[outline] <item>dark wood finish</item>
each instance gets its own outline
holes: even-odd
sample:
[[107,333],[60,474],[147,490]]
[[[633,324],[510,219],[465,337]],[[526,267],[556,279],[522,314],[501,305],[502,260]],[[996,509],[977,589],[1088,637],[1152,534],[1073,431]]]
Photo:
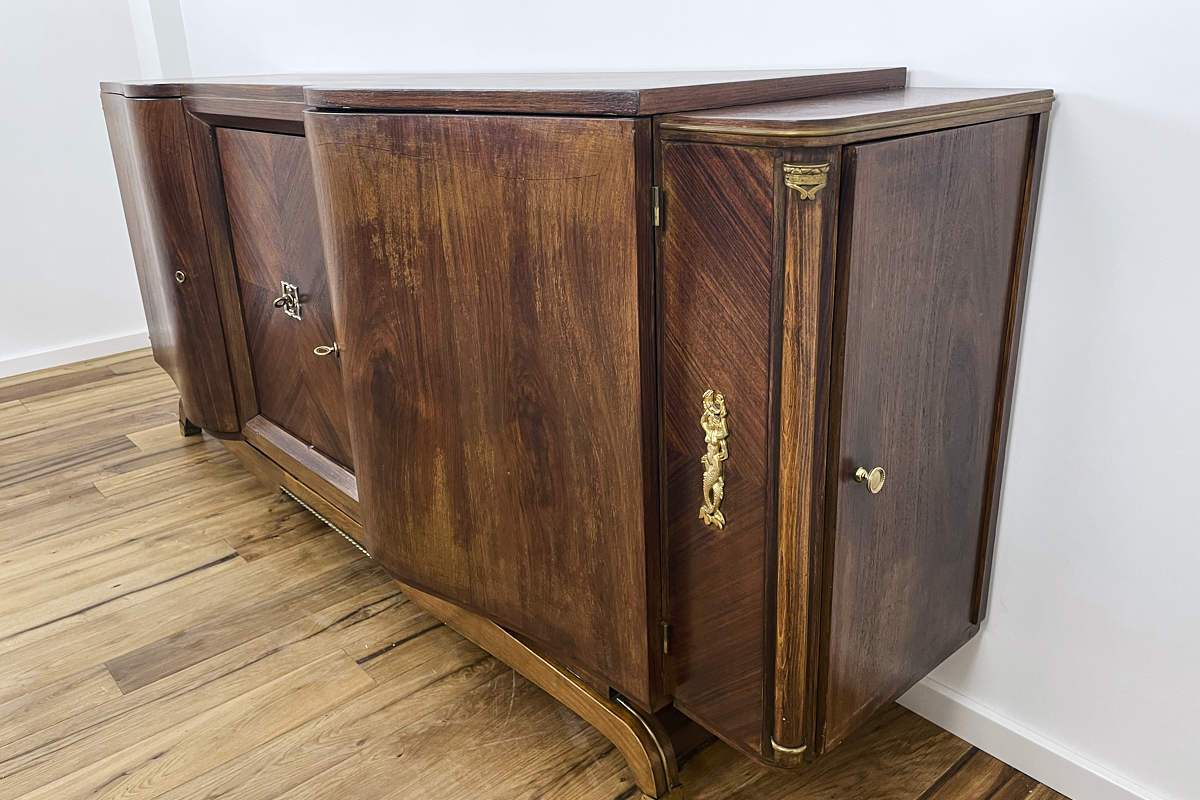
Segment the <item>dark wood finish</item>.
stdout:
[[650,265],[638,240],[639,217],[649,213],[649,123],[629,120],[309,113],[307,123],[322,211],[322,226],[334,290],[367,548],[405,583],[453,601],[533,639],[565,664],[579,663],[647,707],[656,698],[660,575],[648,573],[658,546],[656,475],[645,475],[643,447],[657,417],[653,379],[642,372],[654,346],[645,336],[651,298],[643,296]]
[[1052,99],[1053,93],[1049,90],[902,87],[848,94],[828,94],[824,96],[759,104],[739,104],[735,107],[719,108],[667,116],[660,121],[665,129],[681,129],[685,126],[700,126],[730,129],[730,133],[761,130],[796,135],[825,135],[829,131],[870,127],[877,128],[934,114],[948,116],[998,105],[1016,105]]
[[[841,149],[832,147],[786,151],[786,163],[829,166],[828,186],[809,200],[793,189],[783,189],[777,204],[783,218],[783,230],[776,242],[784,258],[780,328],[779,379],[774,383],[779,394],[777,550],[774,589],[775,612],[773,738],[784,750],[776,750],[775,761],[782,763],[812,757],[820,655],[820,634],[821,576],[830,358],[833,318],[833,281]],[[804,753],[787,753],[804,748]]]
[[753,102],[764,102],[825,94],[904,86],[907,72],[904,68],[864,70],[786,70],[764,71],[480,74],[417,74],[323,81],[305,88],[305,100],[315,107],[439,111],[474,111],[576,115],[643,116]]
[[[229,378],[223,444],[272,490],[283,487],[359,541],[427,601],[472,621],[509,660],[556,663],[552,692],[602,710],[627,697],[630,716],[605,734],[630,744],[630,720],[640,720],[663,751],[634,742],[635,773],[653,795],[674,786],[671,732],[691,751],[706,739],[690,718],[757,760],[788,767],[821,756],[807,777],[833,768],[824,753],[854,732],[883,724],[874,715],[976,632],[985,609],[1050,91],[903,89],[903,70],[764,73],[435,76],[294,76],[106,85],[105,101],[139,270],[187,257],[209,270],[204,299],[177,293],[161,276],[141,277],[152,327],[203,325],[161,359],[185,390],[180,423],[188,431],[190,374]],[[701,524],[701,396],[708,387],[724,394],[729,408],[723,530]],[[786,186],[783,165],[828,163],[827,186],[811,199]],[[941,767],[944,783],[905,787],[932,797],[970,779],[965,748]],[[307,299],[300,324],[272,307],[281,278],[300,285]],[[171,649],[150,647],[127,660],[144,679],[154,679]],[[879,463],[890,471],[882,494],[870,495],[851,475]],[[1004,797],[1033,787],[1016,774],[984,790]],[[309,356],[313,347],[338,341],[344,359]],[[264,539],[246,549],[247,561],[283,548]],[[361,114],[362,110],[455,110],[458,114]],[[358,450],[363,502],[349,453]]]
[[357,520],[361,519],[361,512],[358,496],[357,483],[354,473],[345,467],[313,450],[304,442],[262,416],[257,416],[246,422],[242,432],[247,441],[274,461],[313,487],[319,487],[327,500],[341,509],[344,513]]
[[[237,100],[249,100],[304,103],[304,85],[328,79],[331,75],[314,73],[310,74],[291,74],[215,77],[184,80],[173,79],[101,82],[101,92],[123,95],[131,98],[208,97]],[[353,76],[335,76],[343,79]]]
[[[217,139],[249,352],[260,413],[342,465],[353,467],[339,357],[315,355],[314,347],[333,344],[336,338],[321,243],[308,146],[301,136],[218,128]],[[297,286],[300,293],[300,319],[295,319],[273,304],[281,294],[281,280]]]
[[222,440],[222,445],[235,457],[271,491],[286,489],[339,528],[362,546],[364,539],[358,511],[351,515],[339,505],[331,504],[326,498],[330,493],[327,485],[309,478],[319,489],[314,489],[281,465],[282,459],[271,456],[246,441]]
[[[770,437],[773,282],[775,278],[775,156],[771,150],[668,143],[662,150],[662,170],[668,209],[662,240],[663,399],[671,637],[675,703],[685,712],[744,751],[761,759],[771,749],[764,735],[766,632],[769,624],[764,587],[772,537],[774,446]],[[724,529],[705,525],[698,513],[702,500],[702,456],[707,450],[700,422],[703,393],[710,388],[724,395],[728,411],[729,457],[725,462]]]
[[190,421],[187,416],[181,399],[178,405],[178,416],[180,435],[185,437],[197,435],[202,433],[202,429]]
[[1005,346],[999,382],[1003,388],[995,413],[989,473],[986,490],[979,551],[978,568],[973,591],[971,621],[978,624],[986,614],[999,509],[1000,489],[1003,474],[1021,334],[1036,213],[1041,182],[1050,113],[1043,113],[1034,118],[1018,249],[1019,259],[1014,277]]
[[190,112],[186,118],[209,255],[225,338],[226,349],[240,426],[259,414],[239,289],[217,144],[217,129]]
[[794,147],[801,138],[805,146],[825,146],[967,125],[1048,111],[1054,95],[1050,90],[1030,90],[908,87],[843,94],[832,94],[810,98],[668,115],[659,118],[659,130],[664,138],[765,146]]
[[[838,270],[845,313],[838,327],[845,344],[840,366],[839,426],[830,443],[830,506],[836,510],[830,562],[829,636],[820,747],[830,748],[941,662],[976,632],[971,607],[985,489],[1014,270],[1029,151],[1030,121],[1027,117],[849,148],[845,159]],[[882,466],[889,472],[883,490],[874,496],[852,478],[856,468]]]
[[183,99],[185,108],[191,113],[205,119],[213,124],[225,127],[241,128],[282,133],[302,134],[304,103],[273,100],[264,100],[233,98],[219,98],[200,96],[190,96]]
[[256,116],[253,107],[276,109],[275,114],[293,114],[304,105],[338,109],[354,108],[386,110],[531,113],[569,115],[642,116],[751,103],[761,103],[827,94],[904,87],[907,75],[906,68],[681,72],[519,73],[348,75],[327,74],[204,78],[190,80],[102,82],[102,91],[133,97],[195,97],[202,110],[217,113],[232,109],[233,116]]
[[155,360],[167,371],[179,388],[186,417],[198,426],[216,432],[237,432],[238,423],[212,271],[209,259],[183,108],[179,100],[136,101],[105,93],[102,98]]

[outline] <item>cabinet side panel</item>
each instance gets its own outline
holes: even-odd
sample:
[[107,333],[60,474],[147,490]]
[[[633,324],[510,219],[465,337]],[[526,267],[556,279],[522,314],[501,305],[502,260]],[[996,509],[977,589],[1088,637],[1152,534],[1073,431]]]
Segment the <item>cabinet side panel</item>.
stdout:
[[155,360],[167,371],[178,387],[185,412],[192,422],[210,431],[232,433],[239,428],[215,287],[207,247],[182,104],[179,99],[133,100],[107,93],[102,98]]
[[[773,504],[770,389],[775,223],[773,150],[669,143],[663,147],[662,172],[666,206],[661,259],[663,339],[663,396],[671,640],[676,705],[729,743],[758,758],[764,757],[764,641],[770,624],[764,599]],[[705,524],[699,513],[705,497],[703,458],[710,452],[701,420],[704,393],[711,389],[725,397],[728,459],[722,462],[724,528]]]
[[657,444],[643,439],[648,397],[642,372],[648,302],[640,293],[648,263],[638,235],[640,215],[649,215],[649,185],[636,150],[648,141],[635,120],[310,113],[306,119],[333,295],[365,535],[372,555],[406,583],[456,603],[534,640],[556,660],[579,667],[647,706],[655,691],[648,619],[657,619],[659,574],[648,575],[649,549],[659,547],[657,524],[646,516],[643,449]]
[[[823,749],[834,745],[944,660],[974,634],[972,602],[1001,363],[1004,353],[1029,150],[1030,119],[1023,117],[849,148],[842,181],[853,189],[844,197],[838,258],[845,312],[839,328],[844,333],[838,441],[830,446],[831,471],[836,490],[830,598],[827,681],[824,688]],[[877,495],[854,479],[857,469],[885,469],[886,479]]]

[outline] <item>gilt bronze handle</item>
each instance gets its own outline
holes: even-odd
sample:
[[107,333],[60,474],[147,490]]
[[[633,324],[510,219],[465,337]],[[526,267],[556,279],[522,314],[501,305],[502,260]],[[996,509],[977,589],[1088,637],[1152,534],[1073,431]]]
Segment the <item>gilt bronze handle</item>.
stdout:
[[703,501],[699,510],[699,517],[706,526],[713,525],[723,529],[726,520],[721,508],[724,495],[724,485],[723,462],[729,458],[727,439],[729,435],[725,399],[722,395],[709,388],[702,397],[703,408],[700,423],[705,435],[706,454],[700,459],[703,467],[702,486]]
[[335,341],[332,346],[319,346],[314,349],[314,354],[321,356],[326,356],[331,354],[336,357],[340,357],[340,349],[337,343]]

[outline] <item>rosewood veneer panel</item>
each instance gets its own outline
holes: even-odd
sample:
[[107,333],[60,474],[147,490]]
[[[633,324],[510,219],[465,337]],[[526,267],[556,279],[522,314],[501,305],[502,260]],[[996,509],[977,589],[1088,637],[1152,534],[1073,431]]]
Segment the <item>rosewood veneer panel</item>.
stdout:
[[[824,748],[832,746],[940,663],[974,634],[972,603],[992,439],[998,403],[1029,157],[1031,117],[1020,118],[852,147],[845,160],[839,267],[844,359],[841,365],[839,431],[831,446],[829,481],[835,507],[827,675],[824,698]],[[887,469],[884,490],[874,495],[852,477],[858,467]]]
[[[315,356],[314,347],[331,345],[336,339],[323,258],[309,150],[303,137],[253,131],[217,128],[217,137],[242,307],[258,405],[261,414],[346,467],[353,466],[339,358]],[[300,320],[273,305],[281,290],[281,280],[297,286],[300,293]]]
[[649,122],[621,119],[311,114],[306,118],[322,206],[322,224],[334,285],[365,535],[370,552],[404,582],[458,603],[533,639],[568,664],[577,664],[645,705],[654,697],[659,606],[656,427],[650,297]]

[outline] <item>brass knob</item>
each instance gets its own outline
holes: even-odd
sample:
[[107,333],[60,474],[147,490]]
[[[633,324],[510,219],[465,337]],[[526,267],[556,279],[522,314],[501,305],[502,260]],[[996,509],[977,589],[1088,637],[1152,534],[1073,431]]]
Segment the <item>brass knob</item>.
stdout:
[[314,349],[314,354],[321,356],[326,356],[332,354],[336,357],[340,357],[340,350],[338,345],[336,342],[331,346],[319,346]]
[[855,473],[854,477],[857,482],[862,483],[866,483],[867,489],[873,494],[877,494],[883,487],[886,477],[885,470],[881,467],[876,467],[870,470],[860,467]]
[[186,276],[184,272],[177,270],[174,274],[175,279],[178,284],[182,284],[186,281]]

